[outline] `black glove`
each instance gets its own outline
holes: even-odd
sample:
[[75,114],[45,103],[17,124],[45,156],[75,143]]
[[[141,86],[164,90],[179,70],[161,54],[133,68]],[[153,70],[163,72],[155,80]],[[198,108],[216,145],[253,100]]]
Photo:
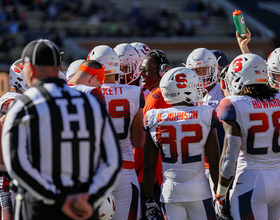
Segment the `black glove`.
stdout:
[[146,218],[149,220],[160,220],[164,217],[162,217],[162,213],[160,208],[153,198],[148,198],[150,199],[147,199],[145,203],[146,209]]
[[218,217],[218,220],[230,220],[232,219],[230,213],[229,208],[226,203],[226,195],[222,196],[221,196],[217,194],[216,193],[215,199],[216,197],[215,202],[215,210]]

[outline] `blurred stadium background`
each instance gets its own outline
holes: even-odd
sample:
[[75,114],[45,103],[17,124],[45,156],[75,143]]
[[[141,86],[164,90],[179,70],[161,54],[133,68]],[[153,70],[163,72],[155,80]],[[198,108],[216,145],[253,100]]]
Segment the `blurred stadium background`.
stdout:
[[[90,50],[97,45],[104,44],[114,47],[120,43],[142,42],[146,44],[152,49],[160,49],[164,51],[173,67],[180,66],[185,62],[188,55],[194,48],[203,47],[210,49],[218,49],[224,52],[230,61],[241,53],[235,37],[235,28],[232,17],[232,12],[236,9],[241,10],[244,16],[245,22],[252,34],[252,39],[249,45],[251,52],[258,54],[266,59],[272,50],[280,46],[280,1],[248,0],[140,0],[57,0],[1,0],[0,11],[0,72],[7,73],[10,66],[14,61],[20,58],[22,50],[27,43],[38,38],[46,38],[55,42],[64,53],[63,58],[63,67],[65,71],[71,62],[77,59],[85,58]],[[6,74],[0,74],[0,96],[7,89],[6,82]]]

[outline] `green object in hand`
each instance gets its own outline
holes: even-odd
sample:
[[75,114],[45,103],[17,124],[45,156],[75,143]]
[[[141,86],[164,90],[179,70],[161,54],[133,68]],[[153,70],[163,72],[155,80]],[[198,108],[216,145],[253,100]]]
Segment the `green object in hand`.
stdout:
[[235,25],[237,31],[241,38],[245,39],[247,37],[241,37],[241,35],[247,33],[245,22],[243,15],[240,10],[235,10],[233,13],[233,18]]

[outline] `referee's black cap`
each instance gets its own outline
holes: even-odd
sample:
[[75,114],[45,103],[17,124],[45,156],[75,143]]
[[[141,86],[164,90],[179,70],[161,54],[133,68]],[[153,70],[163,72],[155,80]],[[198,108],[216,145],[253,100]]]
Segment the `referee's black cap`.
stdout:
[[61,59],[59,50],[57,46],[51,41],[46,39],[38,39],[32,41],[28,44],[25,47],[23,51],[21,56],[23,60],[23,62],[31,62],[32,65],[45,66],[59,66],[60,64]]

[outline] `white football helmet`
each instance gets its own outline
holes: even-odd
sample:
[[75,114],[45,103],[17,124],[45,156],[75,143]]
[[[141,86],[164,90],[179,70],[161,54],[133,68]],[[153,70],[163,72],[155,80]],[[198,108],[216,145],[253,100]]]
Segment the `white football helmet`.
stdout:
[[87,59],[88,60],[95,60],[101,63],[105,68],[105,75],[118,74],[120,73],[120,61],[118,55],[115,50],[110,47],[106,45],[100,45],[95,47],[89,52]]
[[276,48],[269,56],[267,60],[268,73],[269,81],[270,86],[271,86],[280,91],[280,82],[276,80],[275,75],[275,74],[280,75],[280,48]]
[[266,62],[259,56],[255,54],[243,54],[238,56],[230,63],[228,71],[225,77],[228,87],[228,89],[232,95],[237,94],[242,90],[245,85],[258,84],[268,84],[267,67]]
[[146,57],[150,51],[150,49],[146,44],[139,42],[134,42],[130,44],[135,47],[139,53],[141,58],[141,64],[142,62]]
[[111,220],[113,218],[115,211],[115,206],[114,197],[111,193],[109,196],[105,197],[100,205],[99,210],[98,208],[99,218],[101,220]]
[[205,48],[197,48],[190,53],[186,61],[185,67],[191,69],[196,72],[197,75],[200,76],[203,80],[203,87],[206,88],[212,85],[216,82],[217,78],[218,70],[218,63],[216,58],[214,54],[209,50]]
[[165,73],[160,82],[161,91],[165,101],[172,104],[183,102],[183,101],[191,104],[195,105],[202,100],[204,90],[206,93],[206,90],[201,88],[201,84],[203,84],[203,80],[198,76],[197,76],[195,72],[185,67],[177,67],[171,69]]
[[79,59],[74,61],[69,65],[69,66],[66,73],[66,80],[68,81],[75,75],[78,70],[79,66],[86,60],[82,59]]
[[127,43],[121,43],[123,44],[118,44],[114,49],[117,53],[119,57],[120,61],[121,77],[121,79],[124,79],[125,83],[126,84],[138,78],[139,76],[139,69],[141,62],[141,58],[139,53],[135,47]]
[[29,86],[24,76],[23,71],[23,59],[20,59],[16,61],[11,65],[9,72],[9,75],[10,83],[9,83],[11,87],[16,88],[22,91],[22,92],[26,91],[29,87]]

